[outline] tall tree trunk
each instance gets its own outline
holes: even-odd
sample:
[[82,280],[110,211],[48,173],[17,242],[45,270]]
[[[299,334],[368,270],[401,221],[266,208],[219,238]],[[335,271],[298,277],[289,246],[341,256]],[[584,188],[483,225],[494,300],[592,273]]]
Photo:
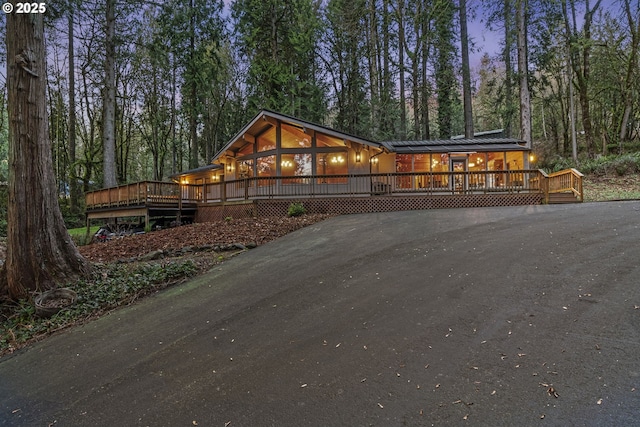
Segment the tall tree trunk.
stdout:
[[435,18],[436,60],[434,73],[436,82],[437,90],[439,138],[447,139],[452,136],[453,128],[454,103],[456,98],[456,85],[455,70],[453,62],[456,52],[453,43],[454,36],[453,29],[455,14],[454,4],[446,0],[438,0],[435,7],[439,7],[439,12]]
[[69,11],[68,20],[68,46],[69,66],[68,73],[69,95],[69,161],[70,165],[69,172],[70,209],[71,213],[75,215],[79,214],[79,191],[77,179],[78,177],[76,162],[76,129],[77,123],[76,114],[75,91],[75,71],[74,48],[74,24],[73,13]]
[[197,72],[195,62],[195,19],[194,2],[191,0],[190,5],[190,37],[189,42],[190,56],[189,67],[191,68],[189,86],[189,92],[191,105],[189,110],[190,144],[190,154],[189,166],[191,169],[199,167],[199,157],[198,155],[199,149],[197,127],[197,85],[196,76]]
[[578,91],[582,121],[586,147],[589,156],[593,157],[597,150],[594,140],[593,133],[590,109],[590,98],[589,94],[590,76],[591,34],[591,26],[594,14],[601,4],[601,0],[598,0],[592,9],[589,5],[589,0],[585,1],[585,12],[583,22],[583,29],[581,38],[577,33],[575,0],[568,0],[571,8],[571,12],[573,20],[573,30],[570,25],[568,13],[564,12],[565,18],[565,25],[568,29],[569,36],[571,41],[571,64],[576,77],[576,83]]
[[[427,66],[430,51],[427,34],[428,34],[429,26],[427,19],[422,19],[422,32],[423,36],[422,40],[421,75],[421,105],[422,138],[426,140],[430,140],[430,127],[429,104],[429,99],[431,94],[429,83],[430,85]],[[427,6],[425,3],[425,10]]]
[[371,96],[371,127],[372,125],[371,135],[375,136],[379,133],[380,119],[380,76],[378,58],[380,57],[378,48],[379,44],[378,39],[378,21],[375,0],[368,0],[368,13],[366,17],[368,25],[367,28],[367,46],[368,50],[367,57],[369,68],[369,77]]
[[399,78],[400,118],[400,124],[399,135],[400,139],[406,139],[407,128],[406,107],[405,80],[405,45],[404,0],[399,0],[398,3],[397,15],[398,23],[398,44]]
[[115,0],[106,0],[106,27],[105,50],[105,82],[103,100],[103,118],[102,122],[103,150],[103,178],[105,187],[112,187],[117,185],[116,172],[116,155],[115,132],[115,70],[116,66],[115,49]]
[[516,0],[517,8],[516,17],[518,55],[518,64],[520,103],[520,138],[526,142],[527,148],[532,148],[531,123],[531,110],[530,95],[528,83],[528,60],[527,37],[527,0]]
[[471,82],[469,56],[467,21],[466,0],[460,0],[459,9],[460,16],[461,46],[463,96],[464,115],[465,127],[465,138],[473,138],[474,134],[473,118],[471,92]]
[[[572,154],[572,159],[576,165],[578,161],[576,133],[575,116],[574,91],[574,85],[572,76],[574,68],[573,65],[574,57],[574,53],[572,45],[573,36],[566,2],[562,1],[562,8],[565,26],[567,55],[566,66],[568,99],[569,119],[568,127],[565,133],[569,132],[570,134]],[[574,25],[575,27],[575,11],[572,7]],[[565,138],[566,143],[569,141]]]
[[625,15],[627,18],[627,22],[631,36],[631,49],[627,65],[626,76],[623,95],[624,97],[624,111],[619,131],[619,152],[622,153],[623,149],[623,143],[627,138],[628,133],[627,129],[633,105],[633,86],[635,81],[634,76],[636,74],[638,66],[638,51],[640,44],[640,22],[632,14],[629,0],[624,0],[624,5]]
[[43,15],[39,14],[14,14],[7,14],[7,31],[6,38],[8,62],[7,66],[9,133],[9,183],[7,255],[0,283],[0,293],[7,293],[12,299],[27,298],[31,292],[53,288],[59,283],[75,279],[89,271],[89,265],[79,253],[67,231],[58,204],[46,108],[46,80]]
[[380,113],[381,131],[381,136],[387,138],[393,135],[394,131],[393,118],[393,114],[389,114],[392,110],[393,89],[391,67],[391,56],[390,52],[391,48],[390,37],[390,0],[383,0],[382,21],[382,77],[381,82],[382,84],[380,93],[381,95],[381,109]]
[[513,41],[513,0],[504,0],[503,19],[504,19],[505,43],[503,53],[503,60],[505,67],[505,103],[503,117],[503,122],[504,132],[506,137],[512,137],[512,129],[515,108],[513,98],[513,68],[511,56]]
[[177,163],[178,153],[176,130],[177,113],[176,109],[177,87],[176,83],[177,77],[177,66],[175,56],[171,54],[171,117],[171,137],[172,157],[171,170],[172,174],[178,173],[178,167]]

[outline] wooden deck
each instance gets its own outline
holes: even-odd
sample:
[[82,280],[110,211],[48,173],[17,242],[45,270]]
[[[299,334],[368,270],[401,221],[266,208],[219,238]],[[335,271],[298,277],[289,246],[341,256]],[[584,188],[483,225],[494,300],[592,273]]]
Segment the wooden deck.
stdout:
[[552,174],[537,170],[484,171],[478,172],[436,172],[347,175],[327,175],[253,178],[197,185],[150,181],[146,181],[93,191],[86,193],[87,219],[145,216],[147,223],[150,216],[159,215],[174,215],[178,217],[186,211],[192,212],[202,205],[229,204],[247,202],[254,200],[298,200],[324,198],[341,199],[375,197],[401,197],[456,196],[505,195],[500,198],[508,200],[509,195],[538,194],[542,203],[554,203],[553,194],[567,194],[574,203],[583,201],[582,174],[573,168]]

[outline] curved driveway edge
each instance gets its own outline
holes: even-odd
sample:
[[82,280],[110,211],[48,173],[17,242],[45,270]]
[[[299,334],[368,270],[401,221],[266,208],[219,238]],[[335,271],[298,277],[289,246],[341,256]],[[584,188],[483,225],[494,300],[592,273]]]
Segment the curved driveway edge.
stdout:
[[640,201],[565,205],[418,211],[342,216],[318,223],[236,257],[198,279],[173,288],[89,324],[48,339],[14,355],[0,359],[0,426],[115,426],[450,426],[570,426],[634,425],[640,416]]

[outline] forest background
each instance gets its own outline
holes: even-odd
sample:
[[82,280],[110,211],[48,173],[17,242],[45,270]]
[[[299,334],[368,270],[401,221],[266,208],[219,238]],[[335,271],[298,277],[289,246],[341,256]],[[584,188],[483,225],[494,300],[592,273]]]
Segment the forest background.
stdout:
[[[434,139],[465,133],[463,91],[467,66],[474,132],[504,128],[506,135],[522,138],[519,114],[523,77],[527,84],[531,109],[531,140],[537,167],[553,170],[569,166],[595,172],[611,154],[616,156],[616,173],[640,172],[640,59],[640,0],[395,0],[170,0],[166,1],[90,0],[46,2],[46,30],[49,126],[56,177],[64,216],[69,226],[81,224],[85,191],[140,180],[162,180],[174,173],[207,164],[215,154],[260,108],[270,109],[375,140]],[[6,72],[0,73],[0,182],[8,179]],[[481,33],[466,35],[466,19],[497,37],[497,44],[486,45]],[[518,37],[524,37],[527,69],[518,66]],[[523,5],[525,25],[517,26],[516,11]],[[464,63],[465,42],[476,61]],[[0,61],[6,66],[5,40],[0,43]],[[3,19],[0,34],[6,36]]]

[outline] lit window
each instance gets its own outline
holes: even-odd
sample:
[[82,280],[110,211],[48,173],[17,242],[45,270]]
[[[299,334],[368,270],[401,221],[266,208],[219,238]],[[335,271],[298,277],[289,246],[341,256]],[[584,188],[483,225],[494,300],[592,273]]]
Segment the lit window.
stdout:
[[334,152],[332,153],[319,153],[317,156],[317,162],[316,175],[322,175],[323,177],[319,178],[318,182],[323,183],[347,183],[347,176],[339,177],[333,177],[330,175],[347,175],[348,171],[347,152]]
[[272,150],[276,149],[276,132],[275,127],[271,127],[256,139],[257,141],[257,151],[260,152]]
[[286,124],[282,124],[281,131],[281,147],[286,149],[293,148],[311,148],[311,137],[303,132],[301,129]]

